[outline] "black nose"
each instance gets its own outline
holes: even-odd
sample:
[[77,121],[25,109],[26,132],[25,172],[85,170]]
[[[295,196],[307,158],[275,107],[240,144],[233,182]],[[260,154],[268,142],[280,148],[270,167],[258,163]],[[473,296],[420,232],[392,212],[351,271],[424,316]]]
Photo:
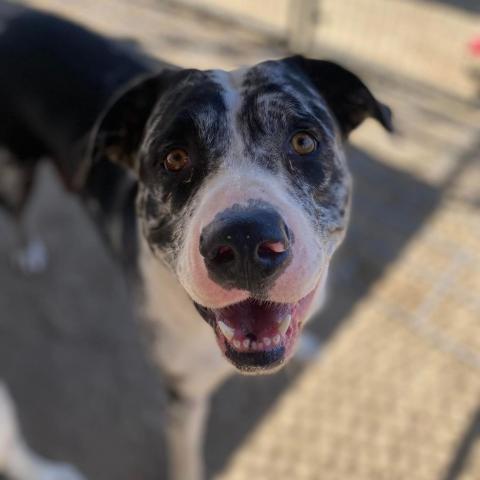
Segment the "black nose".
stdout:
[[203,229],[200,239],[200,252],[204,259],[210,278],[225,288],[236,288],[252,291],[262,290],[275,280],[288,264],[291,257],[290,238],[288,229],[279,214],[274,209],[260,208],[241,208],[237,206],[226,210],[220,214],[207,226]]

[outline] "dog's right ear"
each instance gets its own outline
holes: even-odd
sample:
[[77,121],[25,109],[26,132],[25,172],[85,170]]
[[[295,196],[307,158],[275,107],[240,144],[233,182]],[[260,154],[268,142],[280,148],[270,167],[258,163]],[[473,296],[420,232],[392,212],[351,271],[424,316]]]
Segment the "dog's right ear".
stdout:
[[115,96],[104,111],[96,123],[91,135],[88,156],[92,164],[101,160],[106,159],[137,172],[137,156],[143,137],[145,127],[151,113],[157,102],[159,96],[169,82],[173,72],[171,69],[158,74],[138,80],[129,85]]

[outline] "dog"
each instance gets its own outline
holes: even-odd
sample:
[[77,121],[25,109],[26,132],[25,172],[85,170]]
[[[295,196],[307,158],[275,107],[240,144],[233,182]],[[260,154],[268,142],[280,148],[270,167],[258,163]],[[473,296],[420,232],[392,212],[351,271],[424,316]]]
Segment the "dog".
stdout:
[[[50,158],[68,190],[77,193],[111,247],[123,260],[135,283],[138,311],[153,339],[152,353],[167,385],[166,432],[171,480],[198,480],[204,477],[201,448],[209,395],[223,380],[236,371],[245,374],[269,374],[283,367],[294,355],[303,326],[321,306],[330,260],[345,236],[351,203],[351,181],[343,146],[350,133],[369,116],[389,131],[393,131],[391,110],[375,98],[358,76],[333,62],[293,56],[231,71],[186,69],[149,59],[67,20],[28,9],[4,19],[0,41],[0,113],[6,127],[0,131],[0,145],[10,153],[20,173],[30,179],[39,158]],[[18,204],[25,204],[25,190]]]

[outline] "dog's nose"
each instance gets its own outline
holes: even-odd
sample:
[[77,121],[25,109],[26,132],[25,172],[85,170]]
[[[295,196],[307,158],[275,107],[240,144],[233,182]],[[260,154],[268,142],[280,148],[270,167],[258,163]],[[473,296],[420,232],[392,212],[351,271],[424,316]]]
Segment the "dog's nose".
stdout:
[[236,288],[251,291],[258,291],[265,288],[272,281],[285,269],[291,257],[290,240],[289,230],[279,214],[273,210],[262,208],[231,208],[221,213],[207,226],[203,229],[200,239],[200,252],[203,257],[211,279],[225,288]]

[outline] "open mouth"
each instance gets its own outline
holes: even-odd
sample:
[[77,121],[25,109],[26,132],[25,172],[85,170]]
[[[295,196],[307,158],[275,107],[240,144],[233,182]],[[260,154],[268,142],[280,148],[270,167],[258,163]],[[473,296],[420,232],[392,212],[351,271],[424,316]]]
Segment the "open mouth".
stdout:
[[278,368],[292,355],[294,347],[301,331],[302,323],[314,296],[315,290],[296,303],[273,303],[250,298],[244,301],[218,309],[209,309],[196,305],[203,318],[211,325],[215,332],[218,344],[226,357],[240,370],[244,372],[258,373]]

